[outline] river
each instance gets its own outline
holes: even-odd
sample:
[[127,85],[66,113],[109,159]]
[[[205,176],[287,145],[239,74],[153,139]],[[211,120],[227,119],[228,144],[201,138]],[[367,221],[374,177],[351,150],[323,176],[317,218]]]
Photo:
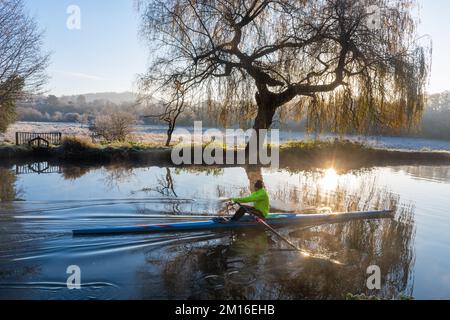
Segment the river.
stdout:
[[[233,168],[193,168],[110,166],[105,167],[51,166],[42,163],[0,168],[0,229],[0,299],[330,299],[344,299],[348,293],[373,295],[383,298],[410,296],[420,299],[450,299],[450,223],[449,208],[450,166],[408,166],[380,167],[342,172],[337,168],[307,171]],[[71,230],[82,228],[133,225],[192,220],[204,220],[206,216],[216,215],[220,208],[219,198],[246,194],[253,181],[261,178],[265,181],[274,205],[282,209],[300,209],[310,206],[329,206],[338,211],[396,208],[396,219],[351,222],[303,227],[290,226],[278,229],[281,234],[310,254],[306,256],[291,250],[275,236],[262,230],[213,232],[209,231],[167,234],[88,237],[72,237]],[[366,285],[367,268],[372,265],[380,266],[382,278],[382,290],[369,290]],[[68,290],[66,283],[68,266],[78,266],[81,271],[81,290]]]

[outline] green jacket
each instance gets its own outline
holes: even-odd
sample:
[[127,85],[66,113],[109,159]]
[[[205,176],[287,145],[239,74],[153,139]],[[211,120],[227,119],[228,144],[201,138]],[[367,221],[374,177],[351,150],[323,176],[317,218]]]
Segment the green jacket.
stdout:
[[237,198],[233,199],[232,198],[233,202],[240,204],[245,203],[252,203],[254,204],[254,208],[260,211],[266,217],[268,216],[270,208],[270,203],[269,196],[267,192],[264,188],[261,189],[251,194],[250,196],[242,198]]

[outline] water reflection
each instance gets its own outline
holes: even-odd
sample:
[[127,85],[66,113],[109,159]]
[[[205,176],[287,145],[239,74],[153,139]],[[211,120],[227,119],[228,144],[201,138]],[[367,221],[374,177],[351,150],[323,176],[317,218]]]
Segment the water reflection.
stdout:
[[[164,197],[171,198],[178,198],[177,192],[175,190],[174,181],[173,181],[171,168],[165,168],[165,174],[157,178],[155,186],[149,187],[144,188],[139,191],[132,191],[131,194],[134,195],[140,192],[146,194],[150,196],[155,193]],[[180,203],[175,201],[174,201],[172,205],[171,209],[166,207],[166,211],[175,214],[181,214],[182,212],[180,208]]]
[[106,169],[102,179],[105,186],[110,189],[114,189],[115,188],[120,189],[120,186],[131,180],[134,174],[134,171],[132,167],[120,165],[111,165],[104,169]]
[[[172,176],[171,169],[169,168],[165,168],[166,172],[164,176],[165,177],[159,177],[156,182],[156,186],[152,187],[143,188],[140,192],[151,193],[155,192],[165,197],[173,197],[177,198],[178,196],[175,190]],[[138,192],[133,192],[134,195]]]
[[396,172],[404,172],[413,177],[418,179],[423,180],[438,182],[450,182],[450,166],[401,166],[397,167],[393,167]]
[[369,173],[371,171],[359,172],[354,172],[349,175],[339,178],[336,173],[323,172],[320,171],[316,172],[303,172],[298,175],[298,182],[296,186],[292,188],[280,188],[278,192],[278,196],[280,200],[286,203],[302,203],[307,206],[318,207],[330,207],[334,212],[357,211],[363,211],[375,209],[394,209],[399,199],[383,186],[379,186],[377,175]]
[[0,203],[15,201],[19,198],[22,193],[22,191],[16,187],[17,177],[15,173],[10,170],[0,167]]
[[[398,297],[402,295],[411,295],[413,291],[414,246],[414,207],[402,206],[398,208],[395,220],[355,221],[341,224],[303,227],[300,231],[295,226],[278,230],[305,251],[312,253],[310,258],[284,248],[283,244],[266,232],[233,232],[217,239],[186,244],[182,247],[177,247],[176,253],[155,258],[152,254],[146,261],[150,264],[156,263],[161,268],[162,286],[167,298],[198,299],[343,299],[347,293],[358,294],[377,295],[381,297]],[[333,199],[341,199],[340,208],[349,208],[349,204],[344,201],[347,197],[369,199],[373,206],[399,203],[398,197],[372,187],[375,196],[346,195],[344,188]],[[374,292],[367,289],[366,284],[367,277],[366,270],[370,265],[379,265],[382,271],[383,291]],[[152,288],[145,288],[141,294],[145,297],[152,297]],[[143,282],[147,275],[141,273]],[[341,264],[333,263],[337,259]]]
[[19,165],[16,165],[16,174],[42,174],[61,173],[61,167],[58,165],[52,165],[48,162],[44,161],[45,162],[38,162]]
[[[418,214],[421,218],[425,207],[437,210],[441,207],[429,207],[428,197],[408,199],[402,191],[410,187],[429,186],[428,178],[442,183],[433,185],[437,197],[446,194],[448,167],[400,167],[342,171],[338,167],[319,170],[279,170],[252,167],[232,168],[191,168],[108,166],[99,168],[64,165],[61,172],[47,175],[28,174],[16,176],[13,170],[0,169],[0,191],[3,199],[14,200],[22,196],[26,201],[0,205],[2,230],[0,245],[0,297],[31,298],[120,298],[285,299],[342,299],[348,293],[374,295],[386,298],[398,297],[402,294],[423,297],[424,283],[436,289],[440,297],[450,297],[450,288],[444,285],[450,259],[443,257],[435,280],[425,280],[417,269],[418,249],[423,255],[430,247],[428,242],[417,244]],[[277,238],[262,230],[145,235],[111,237],[71,238],[70,230],[103,226],[117,226],[205,219],[204,215],[216,215],[220,207],[218,198],[239,196],[251,191],[251,187],[258,178],[265,181],[274,204],[282,204],[285,211],[303,210],[310,207],[332,207],[334,211],[348,211],[393,208],[396,212],[395,219],[348,222],[344,223],[280,228],[279,232],[312,256],[306,257],[290,250]],[[47,285],[66,281],[65,267],[75,263],[82,266],[86,283],[107,285],[94,286],[77,295],[63,293],[64,288]],[[443,212],[437,220],[428,210],[425,222],[430,231],[420,236],[440,244],[438,253],[449,249],[443,244],[449,239],[443,231],[449,225]],[[371,265],[380,265],[383,282],[381,291],[368,291],[366,268]],[[421,259],[422,266],[437,270],[430,260]],[[410,177],[414,175],[427,178],[419,183]]]
[[74,181],[82,177],[90,172],[93,169],[87,166],[65,166],[61,168],[62,170],[62,177],[66,180],[70,180]]

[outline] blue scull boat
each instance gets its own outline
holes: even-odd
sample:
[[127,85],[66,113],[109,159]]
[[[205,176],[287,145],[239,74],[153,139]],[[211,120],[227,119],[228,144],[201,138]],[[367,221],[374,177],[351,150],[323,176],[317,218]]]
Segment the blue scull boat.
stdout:
[[[206,221],[184,222],[161,224],[141,225],[122,227],[108,227],[102,228],[73,230],[73,235],[77,236],[92,235],[109,235],[122,234],[145,233],[182,232],[204,230],[212,230],[246,228],[264,227],[252,217],[248,216],[236,222],[229,222],[218,219],[214,219]],[[356,212],[338,213],[299,214],[270,214],[266,220],[267,224],[273,227],[296,225],[307,225],[314,224],[335,223],[361,219],[372,219],[393,218],[393,211],[385,211]]]

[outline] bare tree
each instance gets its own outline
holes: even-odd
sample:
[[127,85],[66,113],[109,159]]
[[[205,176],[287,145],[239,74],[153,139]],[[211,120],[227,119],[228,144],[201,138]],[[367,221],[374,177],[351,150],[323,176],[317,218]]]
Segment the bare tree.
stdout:
[[47,78],[44,72],[49,60],[49,55],[42,53],[41,49],[42,45],[42,34],[33,18],[27,15],[22,0],[1,0],[0,3],[0,132],[4,132],[9,124],[14,121],[16,101],[27,94],[38,91],[45,82]]
[[[415,0],[317,0],[311,1],[287,0],[135,0],[142,17],[142,33],[152,46],[153,63],[141,80],[156,91],[178,80],[186,91],[194,92],[195,102],[204,101],[219,102],[228,113],[253,112],[255,130],[270,128],[275,114],[283,106],[292,107],[306,115],[309,126],[320,127],[325,124],[337,131],[359,130],[364,132],[380,126],[398,127],[411,125],[420,118],[424,103],[424,91],[429,69],[429,49],[419,45],[413,11]],[[380,28],[374,30],[368,21],[371,16],[370,5],[381,8]],[[240,108],[244,101],[254,109]]]
[[90,129],[94,134],[99,136],[103,138],[108,141],[115,141],[124,142],[127,138],[133,131],[136,120],[135,116],[133,114],[126,112],[111,112],[106,114],[102,114],[97,116],[93,125]]
[[[168,126],[166,144],[165,144],[168,148],[172,140],[172,136],[179,118],[186,109],[187,105],[185,103],[185,92],[181,85],[180,81],[175,81],[174,83],[166,92],[169,96],[169,100],[164,102],[163,108],[163,112],[157,115],[153,115],[145,116],[147,118],[157,118],[161,121],[166,122]],[[142,87],[143,93],[150,88]],[[150,98],[144,95],[142,99],[143,100]]]

